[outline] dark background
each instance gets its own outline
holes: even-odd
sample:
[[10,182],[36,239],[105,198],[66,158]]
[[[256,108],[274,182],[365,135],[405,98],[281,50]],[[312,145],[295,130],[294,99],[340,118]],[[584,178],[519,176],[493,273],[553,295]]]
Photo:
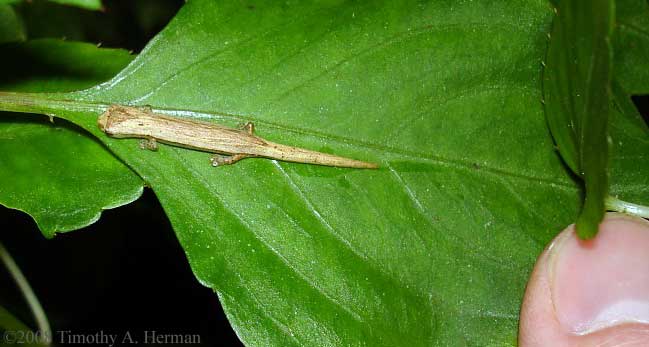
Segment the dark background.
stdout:
[[[161,334],[199,334],[203,346],[242,346],[229,324],[213,291],[198,283],[162,209],[153,193],[147,188],[144,195],[135,202],[120,208],[104,211],[99,221],[90,226],[74,232],[60,234],[49,240],[44,238],[31,218],[22,212],[0,207],[0,240],[10,252],[29,281],[44,308],[54,331],[70,330],[74,333],[93,334],[103,330],[107,334],[123,334],[127,331],[143,342],[143,332],[154,330]],[[0,267],[0,303],[30,326],[34,327],[31,313],[4,267]]]
[[634,103],[639,110],[646,124],[649,126],[649,95],[645,95],[641,96],[633,96],[632,99]]
[[[184,254],[158,201],[150,190],[145,190],[144,196],[132,204],[105,212],[97,223],[78,231],[58,235],[52,240],[45,239],[31,218],[24,213],[0,207],[0,240],[12,254],[27,277],[45,309],[53,330],[92,334],[103,331],[107,334],[123,334],[128,330],[135,339],[141,339],[144,331],[156,330],[159,334],[199,334],[203,346],[242,346],[226,319],[214,292],[198,283],[191,271]],[[100,43],[104,46],[123,48],[137,52],[169,21],[184,2],[180,0],[104,0],[105,11],[94,12],[37,1],[18,5],[30,38],[57,37],[72,40]],[[33,327],[31,315],[21,296],[4,268],[0,266],[0,303]],[[634,100],[641,110],[645,120],[649,119],[649,97],[635,97]]]
[[[117,334],[121,337],[127,331],[143,345],[144,331],[155,331],[160,334],[199,334],[203,346],[242,346],[224,314],[217,297],[212,290],[199,284],[193,274],[183,251],[156,197],[148,188],[144,195],[132,204],[103,212],[101,219],[93,225],[74,232],[59,234],[51,240],[44,239],[31,217],[21,212],[0,207],[0,240],[10,252],[29,281],[47,314],[53,331],[69,331],[79,334],[93,334],[102,331],[106,334]],[[105,47],[124,48],[138,53],[151,38],[164,27],[182,5],[184,0],[103,0],[104,11],[95,12],[39,1],[25,2],[17,6],[30,39],[46,37],[63,38],[68,40],[100,43]],[[5,268],[0,265],[0,304],[35,329],[35,324],[29,309]],[[58,339],[55,332],[54,338],[55,346]]]

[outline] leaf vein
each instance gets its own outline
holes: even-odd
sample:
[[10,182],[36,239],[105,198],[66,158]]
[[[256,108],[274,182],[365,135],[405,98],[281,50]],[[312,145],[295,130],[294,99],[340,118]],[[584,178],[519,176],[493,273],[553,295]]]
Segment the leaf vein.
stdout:
[[[360,315],[341,303],[318,286],[308,276],[291,264],[291,263],[281,252],[271,245],[262,237],[253,231],[254,230],[250,224],[234,209],[226,202],[222,199],[211,189],[207,189],[214,199],[218,201],[241,223],[245,226],[247,231],[248,231],[269,250],[279,258],[285,266],[293,272],[303,281],[313,288],[324,297],[347,313],[354,319],[362,323],[363,320]],[[190,174],[204,186],[207,188],[212,186],[209,182],[202,174],[195,170],[193,166],[185,160],[183,156],[179,153],[179,149],[174,148],[172,152],[178,161],[180,161]]]

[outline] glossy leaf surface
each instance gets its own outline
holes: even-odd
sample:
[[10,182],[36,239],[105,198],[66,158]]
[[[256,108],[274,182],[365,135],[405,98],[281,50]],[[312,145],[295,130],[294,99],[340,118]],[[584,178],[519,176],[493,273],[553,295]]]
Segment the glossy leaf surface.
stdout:
[[[142,191],[142,182],[135,174],[109,152],[99,142],[88,137],[85,131],[63,120],[49,121],[47,117],[37,116],[31,119],[21,115],[2,114],[0,118],[0,181],[6,182],[0,186],[0,204],[23,211],[31,215],[48,238],[58,232],[75,230],[92,223],[98,219],[102,210],[126,204],[138,198]],[[27,91],[60,91],[81,89],[108,79],[133,59],[122,50],[99,49],[94,45],[53,40],[36,40],[28,43],[0,46],[0,53],[6,57],[0,69],[3,78],[0,82],[0,89]]]
[[608,190],[608,174],[607,170],[608,156],[607,128],[609,113],[611,73],[611,49],[609,43],[613,27],[614,8],[613,1],[607,0],[587,1],[559,1],[549,44],[543,85],[545,109],[550,129],[561,156],[570,169],[584,181],[584,203],[575,228],[581,238],[592,238],[596,233],[605,211],[604,203]]
[[[552,17],[551,7],[541,1],[446,3],[413,1],[358,3],[331,1],[312,4],[255,2],[249,4],[193,0],[187,3],[171,24],[151,42],[136,60],[112,80],[83,92],[32,96],[0,95],[0,107],[55,114],[74,122],[96,136],[152,186],[169,217],[198,279],[216,291],[243,342],[252,346],[342,345],[393,346],[467,345],[498,346],[515,344],[520,299],[533,261],[550,238],[578,216],[580,191],[553,149],[541,103],[541,64]],[[380,170],[351,170],[250,159],[229,167],[212,168],[206,153],[162,145],[157,152],[139,150],[137,140],[107,138],[96,126],[96,117],[112,103],[150,105],[157,111],[180,117],[199,118],[233,126],[242,121],[255,120],[258,134],[269,140],[381,163]],[[630,179],[620,184],[620,190],[632,190]]]

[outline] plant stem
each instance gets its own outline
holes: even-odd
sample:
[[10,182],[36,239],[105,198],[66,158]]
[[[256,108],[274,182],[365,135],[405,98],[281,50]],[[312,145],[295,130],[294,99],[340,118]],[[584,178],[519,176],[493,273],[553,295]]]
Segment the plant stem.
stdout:
[[104,111],[107,105],[89,101],[71,100],[65,99],[65,95],[42,93],[26,93],[4,92],[0,92],[0,111],[6,111],[32,113],[45,114],[50,114],[56,111],[66,110],[71,111],[90,111],[95,112],[100,111]]
[[[8,92],[0,91],[0,111],[16,112],[56,116],[70,120],[74,123],[78,123],[78,119],[72,120],[67,117],[69,112],[91,113],[97,115],[106,111],[112,103],[106,102],[89,100],[78,94],[74,94],[32,93]],[[176,116],[199,119],[209,119],[235,121],[244,121],[249,119],[238,115],[219,112],[204,112],[181,109],[161,107],[155,107],[153,112]],[[282,127],[270,122],[265,122],[257,121],[271,127]]]
[[649,207],[620,200],[614,197],[609,196],[605,201],[605,205],[608,210],[619,212],[644,218],[649,218]]
[[30,286],[29,283],[12,257],[5,247],[0,242],[0,259],[3,263],[13,278],[31,310],[37,324],[39,335],[42,336],[45,340],[46,345],[50,345],[52,334],[50,326],[46,315],[37,297]]

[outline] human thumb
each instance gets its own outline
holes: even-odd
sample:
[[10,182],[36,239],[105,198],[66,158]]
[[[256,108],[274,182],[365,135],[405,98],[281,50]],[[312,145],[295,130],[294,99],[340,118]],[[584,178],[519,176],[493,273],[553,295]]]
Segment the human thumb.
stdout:
[[594,239],[586,241],[579,240],[573,226],[568,227],[555,238],[538,259],[528,284],[522,306],[519,330],[519,347],[606,346],[649,346],[649,221],[610,212],[600,225],[600,231]]

